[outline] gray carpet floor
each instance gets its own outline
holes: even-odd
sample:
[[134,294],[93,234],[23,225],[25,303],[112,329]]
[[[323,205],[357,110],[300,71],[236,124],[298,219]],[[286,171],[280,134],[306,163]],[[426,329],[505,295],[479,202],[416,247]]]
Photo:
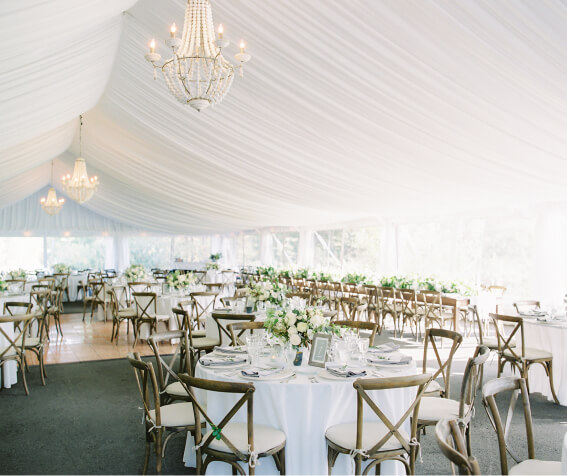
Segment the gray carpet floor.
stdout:
[[[0,424],[2,439],[0,447],[0,474],[139,474],[142,468],[144,449],[144,427],[141,422],[141,402],[131,367],[124,359],[83,363],[51,365],[47,367],[48,377],[47,386],[41,386],[37,367],[32,367],[29,376],[30,396],[26,397],[21,384],[0,391]],[[535,430],[536,454],[539,459],[559,460],[562,439],[567,427],[567,408],[550,403],[540,395],[532,394],[531,401]],[[477,398],[476,416],[473,421],[473,453],[479,460],[483,474],[498,474],[500,470],[496,436],[490,426],[484,410]],[[450,474],[450,466],[438,450],[432,429],[422,438],[423,462],[418,462],[416,469],[418,474]],[[172,440],[168,447],[163,470],[163,474],[192,474],[194,470],[183,466],[184,437]],[[523,420],[519,416],[514,421],[512,441],[525,450],[525,438],[523,432]],[[454,364],[453,392],[458,392],[465,359],[460,359]],[[494,378],[494,370],[489,364],[486,378]],[[473,345],[462,354],[472,353]],[[149,464],[155,468],[155,459]]]

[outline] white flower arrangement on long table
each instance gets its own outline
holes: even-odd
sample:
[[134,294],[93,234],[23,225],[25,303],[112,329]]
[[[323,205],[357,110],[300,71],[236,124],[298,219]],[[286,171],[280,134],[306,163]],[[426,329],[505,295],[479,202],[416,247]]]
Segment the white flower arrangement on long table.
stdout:
[[133,264],[127,268],[124,272],[125,277],[129,282],[133,282],[140,281],[146,279],[147,274],[146,270],[144,266],[140,264]]
[[288,290],[286,286],[276,281],[259,281],[251,284],[247,286],[247,295],[254,303],[259,302],[269,302],[277,306],[281,306],[284,304]]
[[196,277],[191,273],[183,273],[177,270],[167,275],[166,282],[169,286],[178,290],[186,288],[191,285],[196,284]]
[[263,324],[267,332],[284,343],[289,343],[295,348],[306,347],[311,344],[313,337],[316,333],[323,333],[340,334],[339,328],[335,325],[331,324],[329,318],[324,317],[322,310],[315,308],[308,308],[303,310],[297,309],[272,310],[268,311],[267,318]]

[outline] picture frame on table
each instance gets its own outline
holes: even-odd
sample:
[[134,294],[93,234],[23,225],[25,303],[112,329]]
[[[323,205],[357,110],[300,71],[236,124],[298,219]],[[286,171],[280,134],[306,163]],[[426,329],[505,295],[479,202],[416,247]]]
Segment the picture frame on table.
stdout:
[[320,333],[316,333],[313,337],[311,346],[311,350],[308,365],[318,367],[324,368],[326,362],[328,358],[328,354],[327,350],[331,347],[331,335],[327,334]]

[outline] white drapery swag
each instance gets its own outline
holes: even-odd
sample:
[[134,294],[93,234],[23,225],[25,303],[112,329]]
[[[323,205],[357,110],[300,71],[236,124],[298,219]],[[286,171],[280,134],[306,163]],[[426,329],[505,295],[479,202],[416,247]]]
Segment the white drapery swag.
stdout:
[[223,22],[234,47],[242,34],[255,60],[219,106],[199,114],[177,103],[143,58],[149,39],[156,37],[159,52],[165,53],[164,39],[172,19],[181,24],[185,2],[144,0],[49,1],[6,0],[0,4],[0,33],[4,54],[0,78],[0,208],[18,200],[48,184],[47,162],[57,156],[56,176],[70,170],[78,153],[77,116],[86,112],[82,148],[90,173],[101,176],[101,187],[87,207],[118,222],[168,233],[217,233],[270,226],[308,227],[372,217],[409,217],[561,200],[566,200],[567,100],[564,91],[567,63],[565,43],[566,3],[552,0],[499,2],[485,0],[313,1],[214,0],[215,23]]

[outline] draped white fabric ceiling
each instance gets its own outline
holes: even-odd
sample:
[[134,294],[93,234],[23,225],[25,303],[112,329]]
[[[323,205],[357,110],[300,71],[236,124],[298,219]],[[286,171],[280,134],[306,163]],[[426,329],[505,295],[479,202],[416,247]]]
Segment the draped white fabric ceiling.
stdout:
[[0,71],[0,207],[8,206],[48,185],[50,160],[55,159],[56,179],[71,169],[78,152],[78,115],[84,112],[83,151],[90,173],[101,176],[99,192],[85,206],[94,212],[129,226],[171,233],[212,233],[268,226],[313,226],[370,218],[386,219],[504,207],[520,208],[534,203],[567,200],[567,2],[556,0],[348,0],[211,0],[215,24],[222,23],[232,43],[227,55],[230,61],[241,36],[253,58],[220,106],[199,113],[174,101],[160,78],[153,82],[151,69],[144,59],[149,40],[155,36],[161,56],[168,54],[163,41],[173,20],[182,25],[185,4],[184,0],[50,0],[4,0],[0,5],[0,32],[3,48]]

